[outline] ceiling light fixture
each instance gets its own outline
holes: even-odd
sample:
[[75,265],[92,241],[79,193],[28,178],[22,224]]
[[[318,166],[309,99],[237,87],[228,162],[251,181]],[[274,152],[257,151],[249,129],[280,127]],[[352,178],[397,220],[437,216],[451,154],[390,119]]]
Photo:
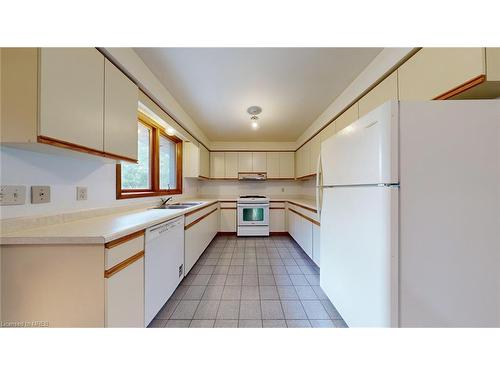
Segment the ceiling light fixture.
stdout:
[[167,126],[166,132],[168,135],[173,136],[175,135],[175,129],[169,126],[168,128]]
[[252,129],[257,130],[259,127],[258,121],[259,117],[257,115],[261,113],[262,112],[262,108],[257,106],[252,106],[247,109],[247,113],[251,115],[250,120],[251,118],[251,123]]

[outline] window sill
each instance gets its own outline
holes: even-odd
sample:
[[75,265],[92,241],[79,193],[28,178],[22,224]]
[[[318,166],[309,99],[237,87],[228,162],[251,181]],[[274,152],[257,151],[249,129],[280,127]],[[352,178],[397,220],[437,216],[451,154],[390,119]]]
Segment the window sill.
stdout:
[[151,197],[158,196],[173,195],[177,195],[182,194],[182,190],[176,189],[178,190],[172,190],[150,191],[141,191],[135,192],[131,191],[121,192],[117,192],[116,200],[117,199],[129,199],[136,198]]

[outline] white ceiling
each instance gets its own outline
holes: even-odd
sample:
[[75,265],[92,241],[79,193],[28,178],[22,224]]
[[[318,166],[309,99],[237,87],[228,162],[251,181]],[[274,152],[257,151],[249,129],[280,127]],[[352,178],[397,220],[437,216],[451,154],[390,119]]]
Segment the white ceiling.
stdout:
[[[212,141],[295,141],[304,131],[379,53],[382,48],[136,48],[136,52],[208,137]],[[259,122],[260,130],[252,130],[246,109],[254,104],[263,108]]]

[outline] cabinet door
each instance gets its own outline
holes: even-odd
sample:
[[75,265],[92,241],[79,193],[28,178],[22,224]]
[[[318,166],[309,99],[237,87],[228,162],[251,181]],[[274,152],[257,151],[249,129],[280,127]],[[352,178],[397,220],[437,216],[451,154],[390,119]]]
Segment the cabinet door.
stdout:
[[280,176],[280,160],[279,153],[277,152],[268,152],[267,155],[267,162],[266,160],[267,168],[267,178],[279,178]]
[[335,134],[335,123],[331,123],[320,132],[320,141],[322,142],[328,139]]
[[110,62],[106,59],[105,64],[105,84],[104,88],[105,92],[104,111],[104,152],[130,159],[137,160],[138,137],[137,126],[138,92],[137,86],[131,81],[117,68]]
[[340,131],[355,121],[358,120],[359,116],[359,102],[356,102],[334,121],[335,131],[336,133]]
[[312,227],[312,249],[313,247],[312,254],[312,259],[316,264],[316,265],[320,266],[320,226],[313,224]]
[[144,327],[144,258],[141,258],[120,271],[112,275],[106,279],[106,327]]
[[104,147],[103,137],[104,129],[104,56],[93,48],[42,48],[40,54],[40,108],[39,135],[48,137],[96,150],[103,151]]
[[252,152],[239,152],[238,155],[238,172],[252,172],[252,164],[253,166],[252,157]]
[[236,208],[224,208],[220,210],[220,231],[223,232],[236,232],[237,217],[236,219],[237,212]]
[[485,52],[484,48],[423,48],[402,65],[398,70],[399,82],[399,96],[401,100],[429,100],[434,99],[459,86],[485,73]]
[[238,178],[238,153],[236,152],[226,152],[225,155],[225,178]]
[[255,172],[266,172],[267,170],[266,159],[267,153],[265,152],[253,152],[252,155],[252,171]]
[[298,171],[299,173],[298,177],[302,177],[307,175],[310,174],[311,166],[310,157],[311,159],[311,144],[312,143],[308,142],[300,148],[297,162],[299,163],[299,167]]
[[279,174],[280,178],[294,178],[294,161],[295,157],[294,152],[279,152]]
[[271,208],[270,211],[270,216],[269,220],[270,224],[270,232],[285,232],[285,209],[279,208]]
[[317,172],[316,170],[319,156],[320,152],[320,135],[318,134],[309,142],[310,144],[310,155],[309,170],[307,174],[314,174]]
[[200,171],[200,176],[203,177],[209,178],[210,176],[210,155],[208,150],[201,144],[199,144],[199,153],[200,161],[199,159]]
[[211,166],[210,169],[210,176],[213,178],[224,178],[225,176],[225,153],[223,152],[211,152],[210,155]]
[[395,71],[381,82],[369,92],[365,95],[359,100],[359,117],[361,117],[365,114],[376,108],[385,102],[389,100],[398,100],[398,82],[397,71]]
[[309,221],[302,217],[296,214],[297,228],[298,226],[297,233],[298,238],[297,241],[307,255],[312,259],[313,254],[312,251],[312,228],[313,224]]

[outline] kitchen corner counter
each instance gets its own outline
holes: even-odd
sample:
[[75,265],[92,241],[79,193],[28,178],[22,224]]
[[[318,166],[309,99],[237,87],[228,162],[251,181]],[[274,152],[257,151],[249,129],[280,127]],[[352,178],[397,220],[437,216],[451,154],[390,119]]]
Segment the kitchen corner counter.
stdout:
[[82,219],[59,224],[40,226],[35,228],[18,231],[0,235],[0,245],[35,245],[58,244],[103,244],[166,221],[186,214],[217,202],[217,199],[199,199],[195,198],[188,201],[204,202],[202,204],[184,209],[174,209],[170,210],[160,209],[144,208],[91,218]]

